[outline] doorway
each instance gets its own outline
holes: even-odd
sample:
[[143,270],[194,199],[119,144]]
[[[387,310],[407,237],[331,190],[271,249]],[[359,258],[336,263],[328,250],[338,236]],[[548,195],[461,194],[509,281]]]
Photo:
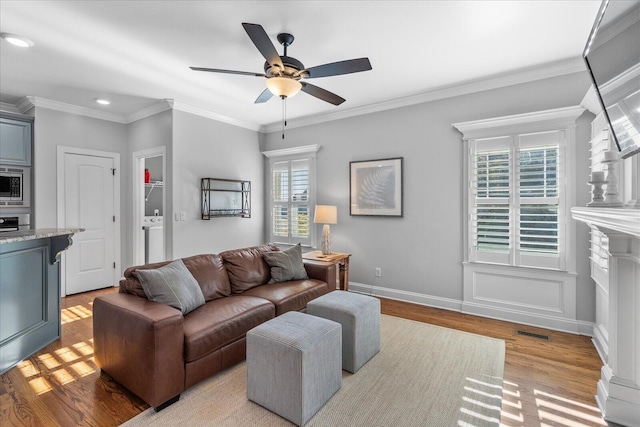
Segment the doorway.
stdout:
[[166,163],[165,146],[133,153],[133,193],[134,197],[133,208],[133,253],[134,265],[141,265],[165,260],[167,251],[165,219],[166,205]]
[[117,285],[119,279],[120,253],[120,192],[119,153],[114,153],[59,146],[57,156],[57,186],[58,190],[57,203],[57,227],[62,228],[84,228],[83,232],[77,233],[72,237],[73,245],[61,255],[62,265],[61,296],[68,295]]

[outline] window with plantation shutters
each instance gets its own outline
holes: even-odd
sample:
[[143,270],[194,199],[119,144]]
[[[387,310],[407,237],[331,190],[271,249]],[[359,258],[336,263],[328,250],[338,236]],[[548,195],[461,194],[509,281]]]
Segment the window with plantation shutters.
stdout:
[[312,208],[311,175],[312,158],[275,161],[271,161],[271,217],[270,240],[276,243],[312,245],[312,233],[310,213]]
[[564,264],[562,257],[564,220],[560,219],[566,210],[561,193],[561,154],[564,141],[564,131],[550,131],[471,140],[469,165],[470,189],[469,199],[470,217],[469,236],[471,261],[495,263],[521,266],[551,268],[562,268]]

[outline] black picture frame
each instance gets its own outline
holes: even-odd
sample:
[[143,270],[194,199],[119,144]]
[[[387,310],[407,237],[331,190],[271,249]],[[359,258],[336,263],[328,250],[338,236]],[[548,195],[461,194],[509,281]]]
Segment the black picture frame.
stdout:
[[350,216],[370,216],[403,217],[403,157],[391,158],[350,162]]

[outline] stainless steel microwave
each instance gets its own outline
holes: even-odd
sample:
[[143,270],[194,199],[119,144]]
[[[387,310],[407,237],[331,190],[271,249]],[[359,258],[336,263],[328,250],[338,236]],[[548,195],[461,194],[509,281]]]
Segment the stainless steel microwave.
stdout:
[[0,166],[0,207],[30,207],[31,173],[31,169],[27,167],[7,166]]

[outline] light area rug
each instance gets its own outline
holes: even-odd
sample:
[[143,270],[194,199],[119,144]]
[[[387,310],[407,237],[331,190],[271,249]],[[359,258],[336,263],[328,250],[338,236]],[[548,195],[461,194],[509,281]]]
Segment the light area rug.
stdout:
[[[383,315],[381,323],[381,351],[354,375],[343,371],[343,386],[306,425],[311,426],[462,426],[498,426],[500,421],[505,349],[504,341],[395,317]],[[290,422],[248,400],[246,396],[246,363],[241,363],[214,376],[192,387],[183,393],[179,401],[158,413],[149,409],[122,425],[128,427],[161,426],[292,426]]]

